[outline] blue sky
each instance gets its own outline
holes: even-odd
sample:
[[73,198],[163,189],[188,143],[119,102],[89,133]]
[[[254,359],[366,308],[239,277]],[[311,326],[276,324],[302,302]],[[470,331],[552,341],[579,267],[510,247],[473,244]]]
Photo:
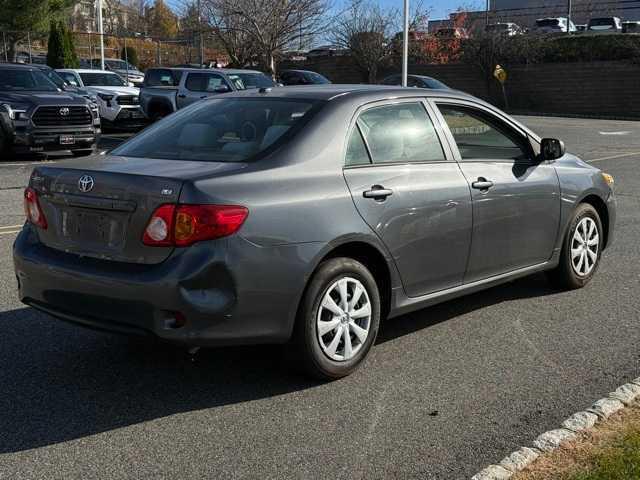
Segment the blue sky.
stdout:
[[[470,0],[457,2],[449,0],[423,0],[423,7],[430,7],[432,11],[431,19],[435,19],[446,18],[450,12],[454,11],[463,5],[465,8],[476,9],[483,9],[485,5],[484,0]],[[379,1],[382,6],[387,7],[395,7],[402,10],[403,0],[369,0],[372,1]],[[175,8],[185,3],[184,0],[165,0],[167,4]],[[339,0],[334,0],[335,4],[338,6],[347,2]]]

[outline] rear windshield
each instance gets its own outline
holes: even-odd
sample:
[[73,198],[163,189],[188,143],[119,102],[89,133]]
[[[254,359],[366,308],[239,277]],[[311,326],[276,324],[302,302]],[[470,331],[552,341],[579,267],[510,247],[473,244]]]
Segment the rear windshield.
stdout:
[[540,20],[536,21],[536,25],[540,27],[555,27],[560,25],[560,23],[559,19],[543,19],[545,20]]
[[282,145],[293,137],[311,118],[324,102],[283,98],[227,98],[209,100],[196,103],[164,119],[114,150],[113,155],[162,159],[220,162],[240,162],[256,160],[268,152]]
[[616,24],[614,18],[598,18],[594,19],[591,19],[588,24],[590,29],[598,30],[615,28]]
[[269,88],[275,86],[275,82],[269,77],[260,73],[240,73],[236,74],[228,74],[229,78],[239,90],[257,88]]
[[449,89],[449,87],[445,84],[441,82],[440,81],[430,77],[422,77],[422,80],[427,87],[433,89]]
[[305,72],[305,77],[315,84],[327,84],[331,83],[327,78],[315,72]]
[[137,70],[137,67],[134,66],[129,63],[128,65],[127,62],[123,60],[106,60],[105,63],[110,69],[119,70]]
[[0,69],[0,90],[11,91],[45,91],[49,92],[58,91],[56,85],[48,79],[46,75],[39,71],[23,69],[10,69]]
[[85,86],[125,86],[127,85],[123,79],[116,74],[104,73],[80,73],[80,77],[82,78],[82,81]]

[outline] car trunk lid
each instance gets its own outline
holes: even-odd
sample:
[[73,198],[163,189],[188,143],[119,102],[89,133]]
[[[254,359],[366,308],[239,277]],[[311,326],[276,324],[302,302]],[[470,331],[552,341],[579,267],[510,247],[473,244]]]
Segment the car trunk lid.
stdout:
[[48,223],[47,230],[37,229],[41,242],[52,248],[82,256],[129,263],[156,264],[165,260],[173,251],[174,247],[150,247],[142,243],[144,231],[154,211],[162,204],[177,203],[184,183],[200,177],[237,168],[239,164],[213,164],[205,162],[186,162],[180,161],[94,157],[91,162],[60,163],[65,166],[37,167],[31,177],[30,186],[37,191],[40,204]]

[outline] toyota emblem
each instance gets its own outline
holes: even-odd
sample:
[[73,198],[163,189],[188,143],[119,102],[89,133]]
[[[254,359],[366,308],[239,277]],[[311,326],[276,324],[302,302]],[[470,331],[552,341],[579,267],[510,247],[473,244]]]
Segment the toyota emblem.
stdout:
[[91,176],[87,175],[82,175],[78,181],[78,187],[81,192],[86,193],[92,190],[94,186],[94,180]]
[[70,109],[67,107],[62,107],[64,108],[60,108],[59,113],[62,116],[68,116],[70,112]]

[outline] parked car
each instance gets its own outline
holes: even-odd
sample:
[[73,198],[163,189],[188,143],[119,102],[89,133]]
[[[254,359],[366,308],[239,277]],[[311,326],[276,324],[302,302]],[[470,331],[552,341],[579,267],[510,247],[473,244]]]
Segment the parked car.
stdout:
[[557,17],[553,18],[544,18],[536,20],[536,25],[534,31],[536,33],[548,34],[561,33],[576,32],[577,30],[573,22],[571,21],[567,21],[567,17]]
[[284,60],[291,61],[305,61],[307,58],[307,52],[303,51],[290,50],[282,53],[282,57]]
[[622,23],[622,33],[640,33],[640,21],[626,21]]
[[486,25],[485,30],[486,33],[493,34],[501,35],[509,37],[524,34],[524,29],[514,23],[508,22],[503,23],[499,22],[495,23]]
[[66,82],[60,75],[60,74],[50,67],[46,65],[33,65],[38,68],[39,68],[41,72],[45,74],[49,80],[57,86],[59,90],[79,95],[91,101],[93,104],[98,105],[98,98],[96,94],[91,92],[84,88],[72,85]]
[[481,100],[453,90],[423,90],[361,85],[345,86],[325,85],[232,93],[198,102],[146,129],[105,156],[86,161],[36,166],[24,196],[29,220],[15,241],[13,254],[21,301],[65,321],[107,330],[154,335],[165,340],[191,346],[291,342],[292,361],[320,378],[336,378],[353,373],[372,347],[382,320],[544,270],[558,286],[580,289],[594,277],[603,251],[611,244],[617,212],[611,177],[565,151],[561,140],[540,137],[514,119]]
[[619,17],[615,17],[605,17],[593,18],[589,20],[587,28],[587,32],[591,34],[612,33],[622,33],[622,23]]
[[302,85],[325,84],[331,83],[327,78],[320,74],[312,71],[304,70],[284,70],[279,74],[279,79],[282,84],[286,86],[293,85]]
[[57,72],[70,84],[86,90],[96,95],[101,117],[106,127],[118,128],[137,129],[147,124],[146,118],[142,112],[139,99],[140,91],[137,87],[131,87],[116,73],[109,71],[82,69],[58,69]]
[[[130,63],[128,63],[124,60],[115,58],[106,58],[104,63],[105,65],[105,69],[116,73],[121,76],[124,80],[133,84],[133,86],[140,87],[144,79],[144,74],[136,67]],[[100,69],[101,64],[99,58],[97,59],[93,59],[91,63],[93,69]]]
[[309,59],[324,57],[329,57],[338,55],[339,48],[331,45],[326,45],[313,49],[305,53],[306,58]]
[[[407,75],[407,86],[410,87],[422,88],[437,89],[450,89],[447,85],[436,79],[428,76],[416,75]],[[402,76],[399,74],[395,74],[385,78],[381,83],[383,85],[402,85]]]
[[97,106],[87,99],[75,94],[60,91],[37,66],[14,64],[0,64],[0,110],[2,117],[0,127],[0,155],[11,151],[18,153],[61,151],[70,151],[77,156],[86,155],[92,153],[101,133],[99,116]]
[[142,110],[148,119],[157,120],[199,100],[213,96],[234,91],[255,88],[271,88],[277,86],[273,80],[262,72],[249,70],[221,69],[209,69],[205,71],[201,69],[162,68],[162,67],[147,69],[140,95]]
[[453,28],[441,28],[436,31],[434,35],[438,38],[443,39],[465,39],[469,38],[469,34],[465,28],[457,27]]

